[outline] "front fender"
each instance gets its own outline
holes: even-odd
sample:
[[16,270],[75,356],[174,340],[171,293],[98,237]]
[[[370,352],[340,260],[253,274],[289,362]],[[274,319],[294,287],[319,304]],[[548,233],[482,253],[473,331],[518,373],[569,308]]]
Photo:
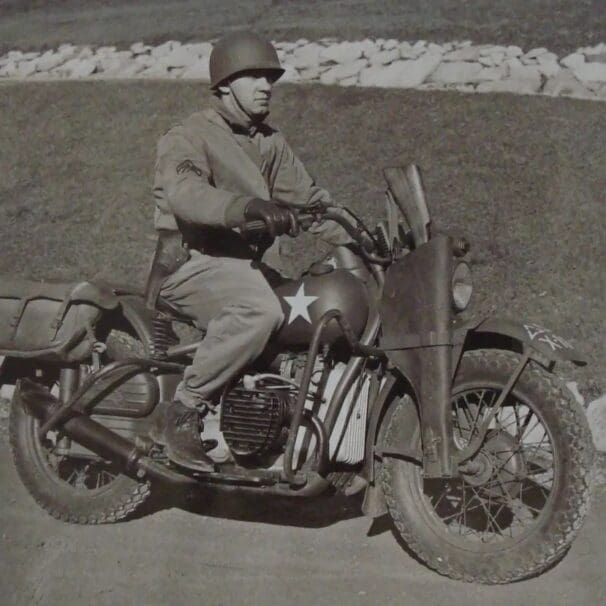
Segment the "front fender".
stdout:
[[587,361],[569,342],[552,331],[532,322],[521,322],[504,318],[486,318],[478,322],[477,320],[456,328],[454,332],[454,343],[466,343],[475,336],[491,337],[489,335],[505,336],[518,342],[524,349],[529,348],[539,355],[535,357],[540,362],[545,359],[556,362],[570,361],[577,365],[585,365]]

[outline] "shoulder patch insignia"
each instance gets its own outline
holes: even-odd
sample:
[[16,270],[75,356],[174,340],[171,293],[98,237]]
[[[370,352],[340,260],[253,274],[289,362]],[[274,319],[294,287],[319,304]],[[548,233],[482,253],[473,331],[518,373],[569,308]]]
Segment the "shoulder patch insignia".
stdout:
[[177,174],[181,174],[185,172],[194,172],[197,176],[202,176],[202,170],[194,164],[191,160],[188,159],[183,161],[177,165],[176,170]]

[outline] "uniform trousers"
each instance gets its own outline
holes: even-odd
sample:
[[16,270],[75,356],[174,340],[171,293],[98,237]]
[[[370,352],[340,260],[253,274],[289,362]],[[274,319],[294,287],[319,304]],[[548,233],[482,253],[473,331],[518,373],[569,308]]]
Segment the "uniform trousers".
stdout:
[[251,260],[245,259],[211,256],[192,250],[188,261],[164,281],[160,295],[194,318],[197,326],[207,332],[196,352],[191,366],[186,368],[183,379],[177,390],[176,398],[187,406],[194,407],[212,395],[262,353],[270,337],[282,324],[284,317],[280,303],[261,271],[253,265]]

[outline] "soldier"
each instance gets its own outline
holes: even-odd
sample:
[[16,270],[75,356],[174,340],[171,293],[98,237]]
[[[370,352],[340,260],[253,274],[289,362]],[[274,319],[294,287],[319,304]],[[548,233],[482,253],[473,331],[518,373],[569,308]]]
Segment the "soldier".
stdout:
[[[255,251],[236,229],[248,220],[264,221],[271,239],[290,232],[294,220],[293,209],[330,201],[329,193],[317,186],[279,132],[264,122],[269,113],[272,87],[284,72],[273,45],[252,32],[239,32],[222,38],[214,47],[210,57],[210,85],[213,93],[209,109],[194,114],[167,132],[158,143],[154,185],[156,230],[180,231],[188,250],[188,258],[162,285],[161,296],[195,319],[197,325],[206,329],[206,334],[184,376],[168,409],[163,439],[170,459],[186,467],[201,470],[212,470],[212,463],[225,460],[227,448],[218,429],[218,414],[205,405],[222,386],[261,354],[272,334],[279,329],[283,321],[282,308],[259,265],[254,262]],[[336,223],[327,222],[309,229],[334,245],[348,243],[349,237]],[[263,261],[268,267],[279,268],[277,241],[264,254]],[[203,443],[200,438],[199,410],[207,413],[204,423]]]

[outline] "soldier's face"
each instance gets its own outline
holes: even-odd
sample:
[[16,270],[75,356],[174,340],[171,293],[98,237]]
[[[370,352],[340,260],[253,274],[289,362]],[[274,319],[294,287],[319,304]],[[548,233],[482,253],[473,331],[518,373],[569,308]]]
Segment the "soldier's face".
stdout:
[[230,81],[229,88],[239,104],[246,114],[252,118],[258,118],[265,117],[269,112],[272,89],[275,81],[274,73],[263,70],[252,70],[240,74]]

